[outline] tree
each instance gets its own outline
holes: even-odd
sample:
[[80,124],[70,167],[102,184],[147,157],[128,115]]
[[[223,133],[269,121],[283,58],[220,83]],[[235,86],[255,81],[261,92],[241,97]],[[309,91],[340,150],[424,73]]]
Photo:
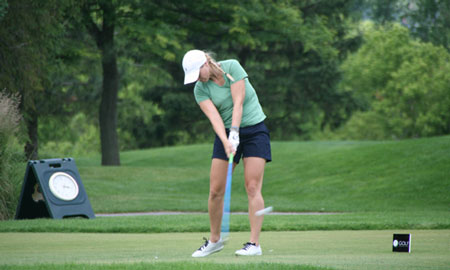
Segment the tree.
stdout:
[[[267,4],[261,9],[260,16],[251,17],[245,14],[245,8],[238,17],[249,22],[243,25],[249,25],[248,30],[244,34],[262,43],[262,46],[246,46],[246,51],[251,53],[247,60],[253,75],[260,74],[255,82],[262,93],[261,100],[269,115],[268,123],[276,137],[283,139],[303,138],[308,139],[315,133],[328,126],[335,129],[346,117],[339,112],[352,105],[346,101],[346,94],[341,94],[336,91],[336,84],[340,76],[337,68],[340,61],[346,55],[348,51],[357,46],[359,37],[347,35],[352,26],[348,18],[353,1],[294,1],[281,7],[275,3]],[[254,4],[248,9],[254,9]]]
[[437,45],[441,45],[450,52],[450,1],[444,0],[416,0],[409,3],[407,11],[403,18],[403,23],[412,30],[412,35],[418,37],[427,42],[431,42]]
[[[67,38],[59,50],[59,71],[53,69],[51,94],[77,102],[67,102],[63,108],[64,116],[52,115],[52,119],[71,117],[78,107],[87,115],[92,116],[92,108],[99,108],[102,150],[102,164],[120,164],[117,137],[121,136],[121,143],[129,143],[121,148],[158,146],[202,141],[211,135],[208,122],[196,105],[191,91],[193,86],[182,86],[183,71],[180,66],[182,56],[189,49],[196,48],[216,51],[219,59],[236,58],[243,64],[256,88],[268,117],[267,124],[271,127],[273,136],[278,139],[311,138],[311,134],[329,126],[335,129],[344,121],[353,105],[348,92],[336,92],[336,84],[340,77],[338,65],[348,52],[356,48],[359,43],[358,33],[349,35],[353,27],[349,16],[356,0],[322,1],[263,1],[259,0],[218,2],[209,0],[193,1],[178,0],[166,1],[119,0],[109,1],[86,0],[81,2],[83,14],[82,19],[66,14]],[[89,34],[95,42],[85,40],[85,33]],[[78,27],[79,20],[83,23],[83,27]],[[111,156],[113,161],[104,161]]]
[[410,29],[412,36],[417,37],[427,42],[431,42],[437,45],[441,45],[445,48],[450,51],[450,2],[446,0],[356,0],[357,8],[361,14],[363,18],[367,18],[380,24],[395,22],[400,23]]
[[0,12],[3,16],[0,20],[0,79],[2,90],[14,93],[20,93],[22,99],[21,107],[28,133],[28,139],[25,146],[26,158],[38,159],[38,117],[47,113],[45,104],[54,97],[45,95],[45,90],[51,87],[50,75],[52,71],[59,48],[58,41],[61,37],[64,29],[60,21],[64,12],[68,6],[68,1],[56,1],[52,0],[42,1],[31,1],[17,0],[8,2],[7,9],[4,1],[0,6]]
[[[365,129],[369,126],[359,125],[362,121],[382,129],[381,133],[375,131],[376,138],[369,137],[364,139],[407,138],[450,134],[450,92],[448,75],[450,71],[450,55],[444,48],[421,42],[411,37],[407,28],[397,24],[392,24],[384,26],[376,26],[366,22],[364,33],[364,43],[358,51],[352,55],[342,64],[342,68],[344,76],[340,86],[341,90],[351,93],[360,106],[361,113],[355,114],[345,127],[353,130],[353,135],[349,134],[352,139],[361,139],[360,135],[365,133]],[[356,126],[360,126],[359,131],[355,131]]]
[[[339,77],[338,64],[348,50],[358,46],[358,36],[348,36],[347,32],[351,26],[346,17],[350,12],[353,1],[285,1],[277,2],[252,0],[254,1],[229,1],[225,3],[210,1],[195,1],[197,8],[193,9],[191,1],[169,1],[158,3],[158,10],[166,23],[174,27],[177,25],[187,32],[185,49],[195,48],[211,50],[217,53],[220,60],[226,58],[236,58],[243,64],[258,92],[264,108],[269,117],[267,121],[272,130],[273,135],[278,138],[310,138],[312,131],[331,125],[336,128],[343,120],[340,113],[333,113],[347,106],[345,93],[341,95],[334,90]],[[177,94],[169,99],[181,99],[183,95],[193,95],[184,88],[171,84],[167,86],[171,91],[158,91],[163,97],[154,99],[163,106],[164,96]],[[182,82],[182,71],[178,62],[171,62],[166,64],[175,76],[173,82]],[[173,127],[195,127],[195,122],[182,120]],[[169,111],[171,107],[163,107]],[[181,61],[182,54],[177,58]]]
[[7,0],[0,0],[0,21],[1,21],[3,17],[4,17],[7,12],[8,3]]
[[[116,11],[117,13],[116,1],[98,1],[98,4],[93,2],[87,2],[83,7],[83,11],[86,27],[92,36],[101,52],[101,58],[103,73],[103,82],[100,107],[99,112],[100,133],[101,139],[102,165],[120,165],[119,149],[117,131],[117,98],[119,87],[119,77],[117,63],[116,49],[114,39],[117,20]],[[100,25],[96,22],[100,20]]]

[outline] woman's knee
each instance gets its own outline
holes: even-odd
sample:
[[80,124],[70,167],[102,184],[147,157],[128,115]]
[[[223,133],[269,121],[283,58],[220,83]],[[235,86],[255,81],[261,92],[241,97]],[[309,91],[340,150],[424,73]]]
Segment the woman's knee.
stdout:
[[259,181],[247,181],[245,187],[246,187],[246,191],[249,198],[251,198],[256,197],[261,195],[261,188],[258,182]]
[[224,190],[222,189],[217,189],[211,188],[209,194],[209,199],[212,200],[222,200],[224,196]]

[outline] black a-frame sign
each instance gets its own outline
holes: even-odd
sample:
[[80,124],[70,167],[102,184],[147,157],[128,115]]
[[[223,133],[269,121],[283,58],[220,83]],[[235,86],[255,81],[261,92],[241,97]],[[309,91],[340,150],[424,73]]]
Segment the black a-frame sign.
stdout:
[[20,219],[49,218],[60,219],[70,217],[75,217],[96,218],[90,203],[73,158],[64,158],[62,159],[32,160],[28,162],[23,183],[15,218]]

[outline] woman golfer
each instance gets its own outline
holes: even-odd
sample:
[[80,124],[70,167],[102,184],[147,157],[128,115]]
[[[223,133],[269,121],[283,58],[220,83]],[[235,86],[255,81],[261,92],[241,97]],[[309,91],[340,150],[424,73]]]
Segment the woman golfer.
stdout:
[[210,175],[210,190],[208,202],[208,206],[210,221],[210,239],[191,255],[195,257],[203,257],[221,250],[225,244],[220,234],[229,154],[234,153],[234,160],[233,169],[243,157],[245,184],[248,199],[248,213],[251,230],[250,238],[243,248],[236,251],[236,255],[262,255],[259,238],[264,216],[256,216],[255,212],[264,208],[264,201],[261,193],[265,164],[271,161],[271,152],[269,132],[263,121],[266,117],[262,109],[255,91],[248,78],[247,74],[238,61],[234,60],[228,60],[217,62],[208,54],[199,50],[191,50],[186,53],[182,63],[185,74],[184,84],[196,82],[194,90],[195,98],[201,109],[210,121],[216,134],[213,151]]

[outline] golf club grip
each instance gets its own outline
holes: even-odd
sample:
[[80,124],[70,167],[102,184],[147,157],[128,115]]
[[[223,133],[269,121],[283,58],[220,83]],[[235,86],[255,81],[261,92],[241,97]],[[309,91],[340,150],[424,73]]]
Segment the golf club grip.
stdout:
[[229,168],[227,169],[230,169],[230,164],[234,163],[233,162],[234,155],[233,154],[233,153],[230,153],[229,160]]

